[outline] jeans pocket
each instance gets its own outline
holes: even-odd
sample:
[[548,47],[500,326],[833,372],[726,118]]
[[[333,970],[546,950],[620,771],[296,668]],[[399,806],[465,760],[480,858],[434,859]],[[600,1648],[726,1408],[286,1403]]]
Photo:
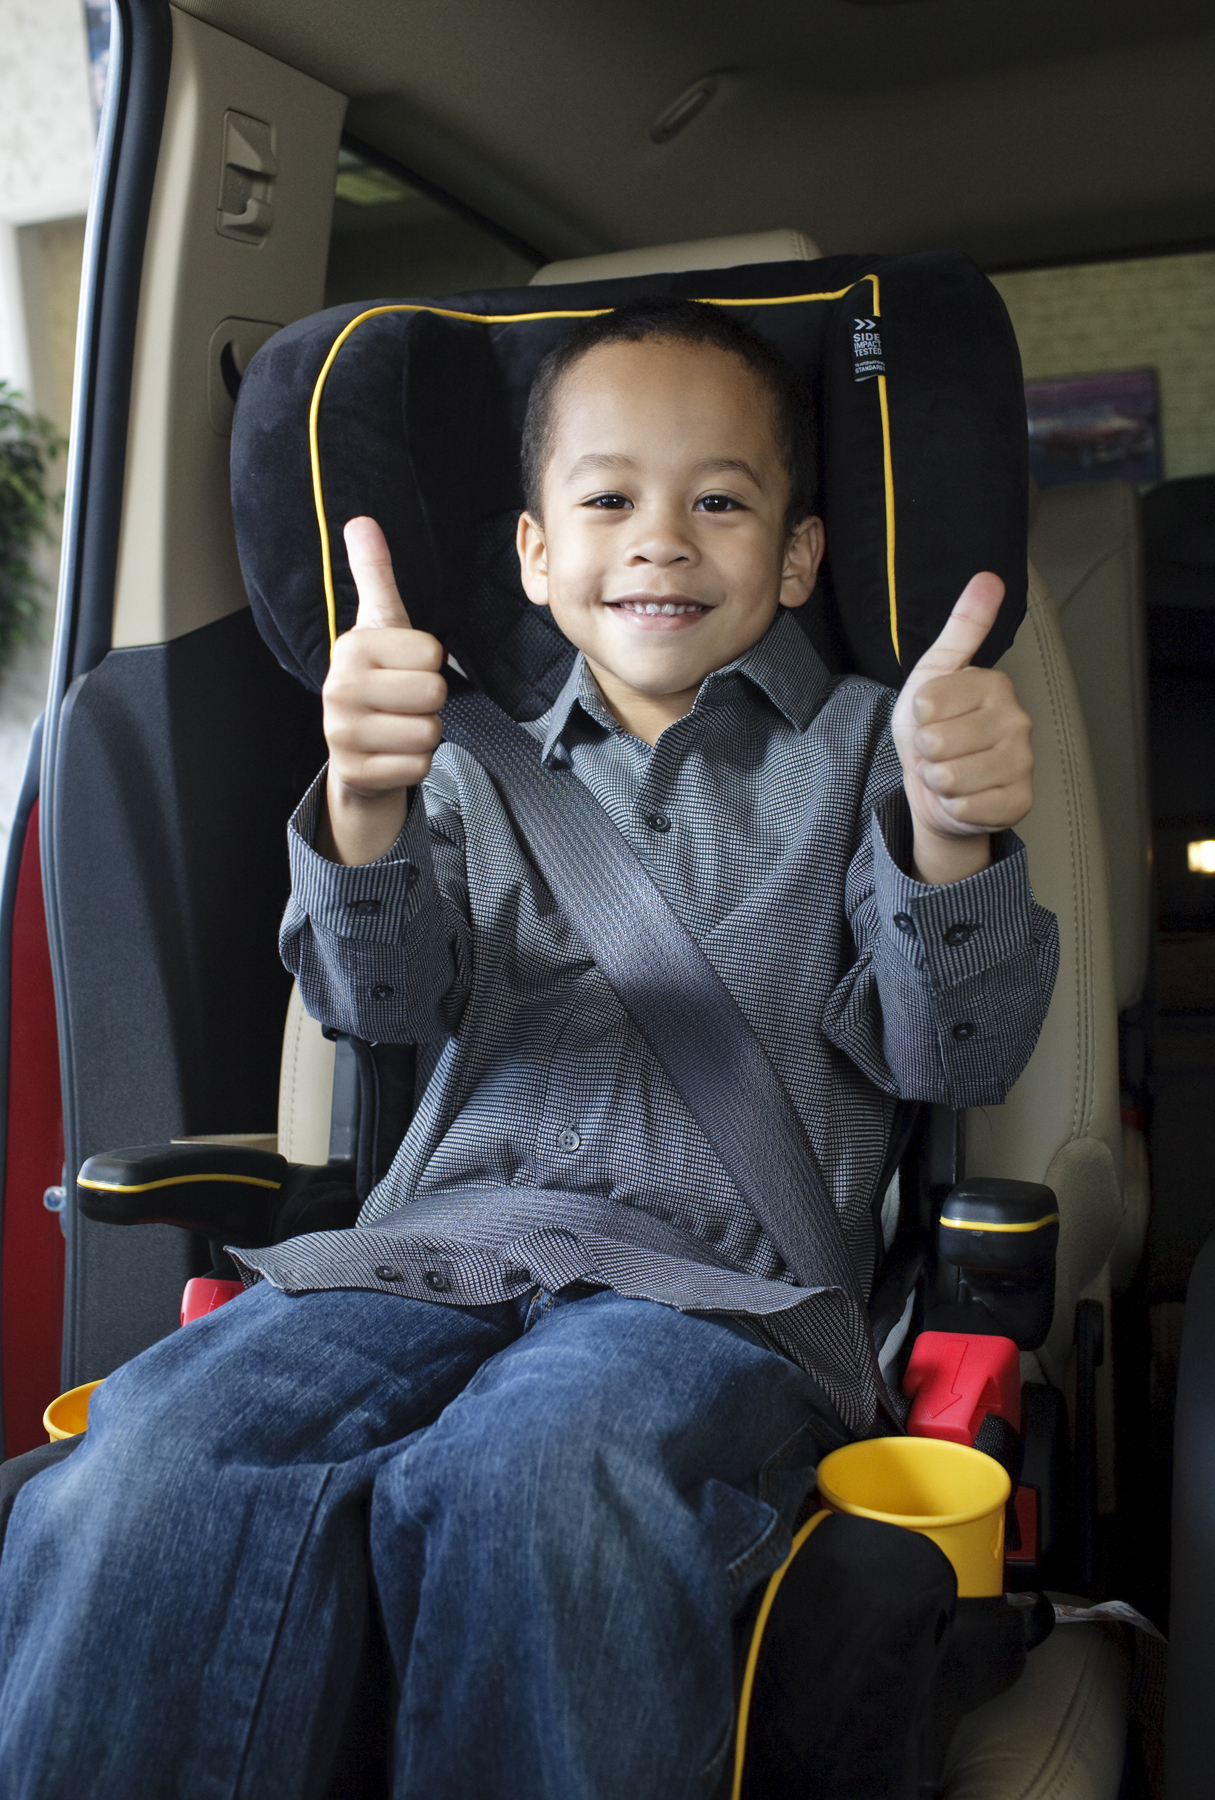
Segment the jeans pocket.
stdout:
[[764,1461],[757,1476],[755,1497],[746,1497],[733,1490],[735,1501],[743,1503],[751,1532],[743,1547],[732,1554],[726,1564],[727,1581],[733,1590],[752,1587],[755,1582],[773,1572],[790,1552],[795,1515],[814,1481],[819,1451],[816,1437],[810,1425],[801,1425]]
[[[750,1589],[757,1581],[773,1572],[788,1555],[792,1538],[791,1527],[776,1509],[761,1501],[747,1498],[746,1503],[750,1535],[747,1541],[726,1563],[725,1573],[728,1587],[735,1593]],[[732,1490],[740,1500],[745,1498]]]
[[758,1496],[763,1502],[784,1515],[790,1524],[815,1480],[821,1449],[812,1423],[806,1423],[795,1430],[761,1466],[757,1487]]

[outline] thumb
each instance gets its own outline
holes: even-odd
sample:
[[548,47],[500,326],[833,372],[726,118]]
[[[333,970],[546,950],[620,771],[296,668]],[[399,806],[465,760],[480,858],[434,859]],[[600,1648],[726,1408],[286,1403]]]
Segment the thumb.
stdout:
[[384,535],[376,520],[363,516],[349,520],[345,527],[344,536],[350,568],[358,594],[359,604],[354,629],[393,627],[410,629],[410,621],[399,594],[393,573],[391,557]]
[[992,572],[979,572],[967,584],[952,610],[939,636],[917,663],[915,671],[933,675],[947,674],[967,667],[983,644],[995,621],[1006,590],[1003,581]]

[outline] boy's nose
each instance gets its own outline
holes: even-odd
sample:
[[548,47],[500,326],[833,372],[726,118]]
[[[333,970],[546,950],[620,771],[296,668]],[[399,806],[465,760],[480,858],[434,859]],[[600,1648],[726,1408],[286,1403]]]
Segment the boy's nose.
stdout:
[[686,547],[674,546],[667,548],[658,548],[648,545],[643,548],[634,549],[629,560],[638,565],[670,566],[691,561],[691,557]]
[[672,523],[650,521],[639,530],[630,548],[629,560],[634,563],[644,563],[662,567],[694,562],[697,558],[696,548],[693,540]]

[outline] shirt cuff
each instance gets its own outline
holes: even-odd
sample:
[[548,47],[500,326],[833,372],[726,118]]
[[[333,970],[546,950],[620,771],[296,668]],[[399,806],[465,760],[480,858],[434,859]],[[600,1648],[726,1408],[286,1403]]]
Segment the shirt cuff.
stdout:
[[992,863],[981,872],[949,884],[925,884],[904,871],[911,866],[912,826],[902,790],[876,805],[870,823],[875,895],[884,936],[912,966],[927,968],[938,991],[983,974],[1027,949],[1033,943],[1036,908],[1029,882],[1026,850],[1011,830],[992,835]]
[[333,863],[316,851],[314,842],[325,797],[326,764],[302,800],[289,822],[288,835],[293,904],[306,913],[314,928],[345,938],[374,942],[398,943],[434,891],[425,806],[420,789],[410,790],[407,820],[393,845],[379,858],[368,864],[350,866]]

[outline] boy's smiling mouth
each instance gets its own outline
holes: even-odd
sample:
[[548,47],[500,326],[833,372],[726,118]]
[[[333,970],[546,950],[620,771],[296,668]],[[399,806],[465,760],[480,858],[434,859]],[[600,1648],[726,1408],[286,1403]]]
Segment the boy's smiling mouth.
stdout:
[[709,604],[682,598],[637,595],[605,602],[606,608],[619,616],[651,629],[677,629],[695,622],[712,610]]

